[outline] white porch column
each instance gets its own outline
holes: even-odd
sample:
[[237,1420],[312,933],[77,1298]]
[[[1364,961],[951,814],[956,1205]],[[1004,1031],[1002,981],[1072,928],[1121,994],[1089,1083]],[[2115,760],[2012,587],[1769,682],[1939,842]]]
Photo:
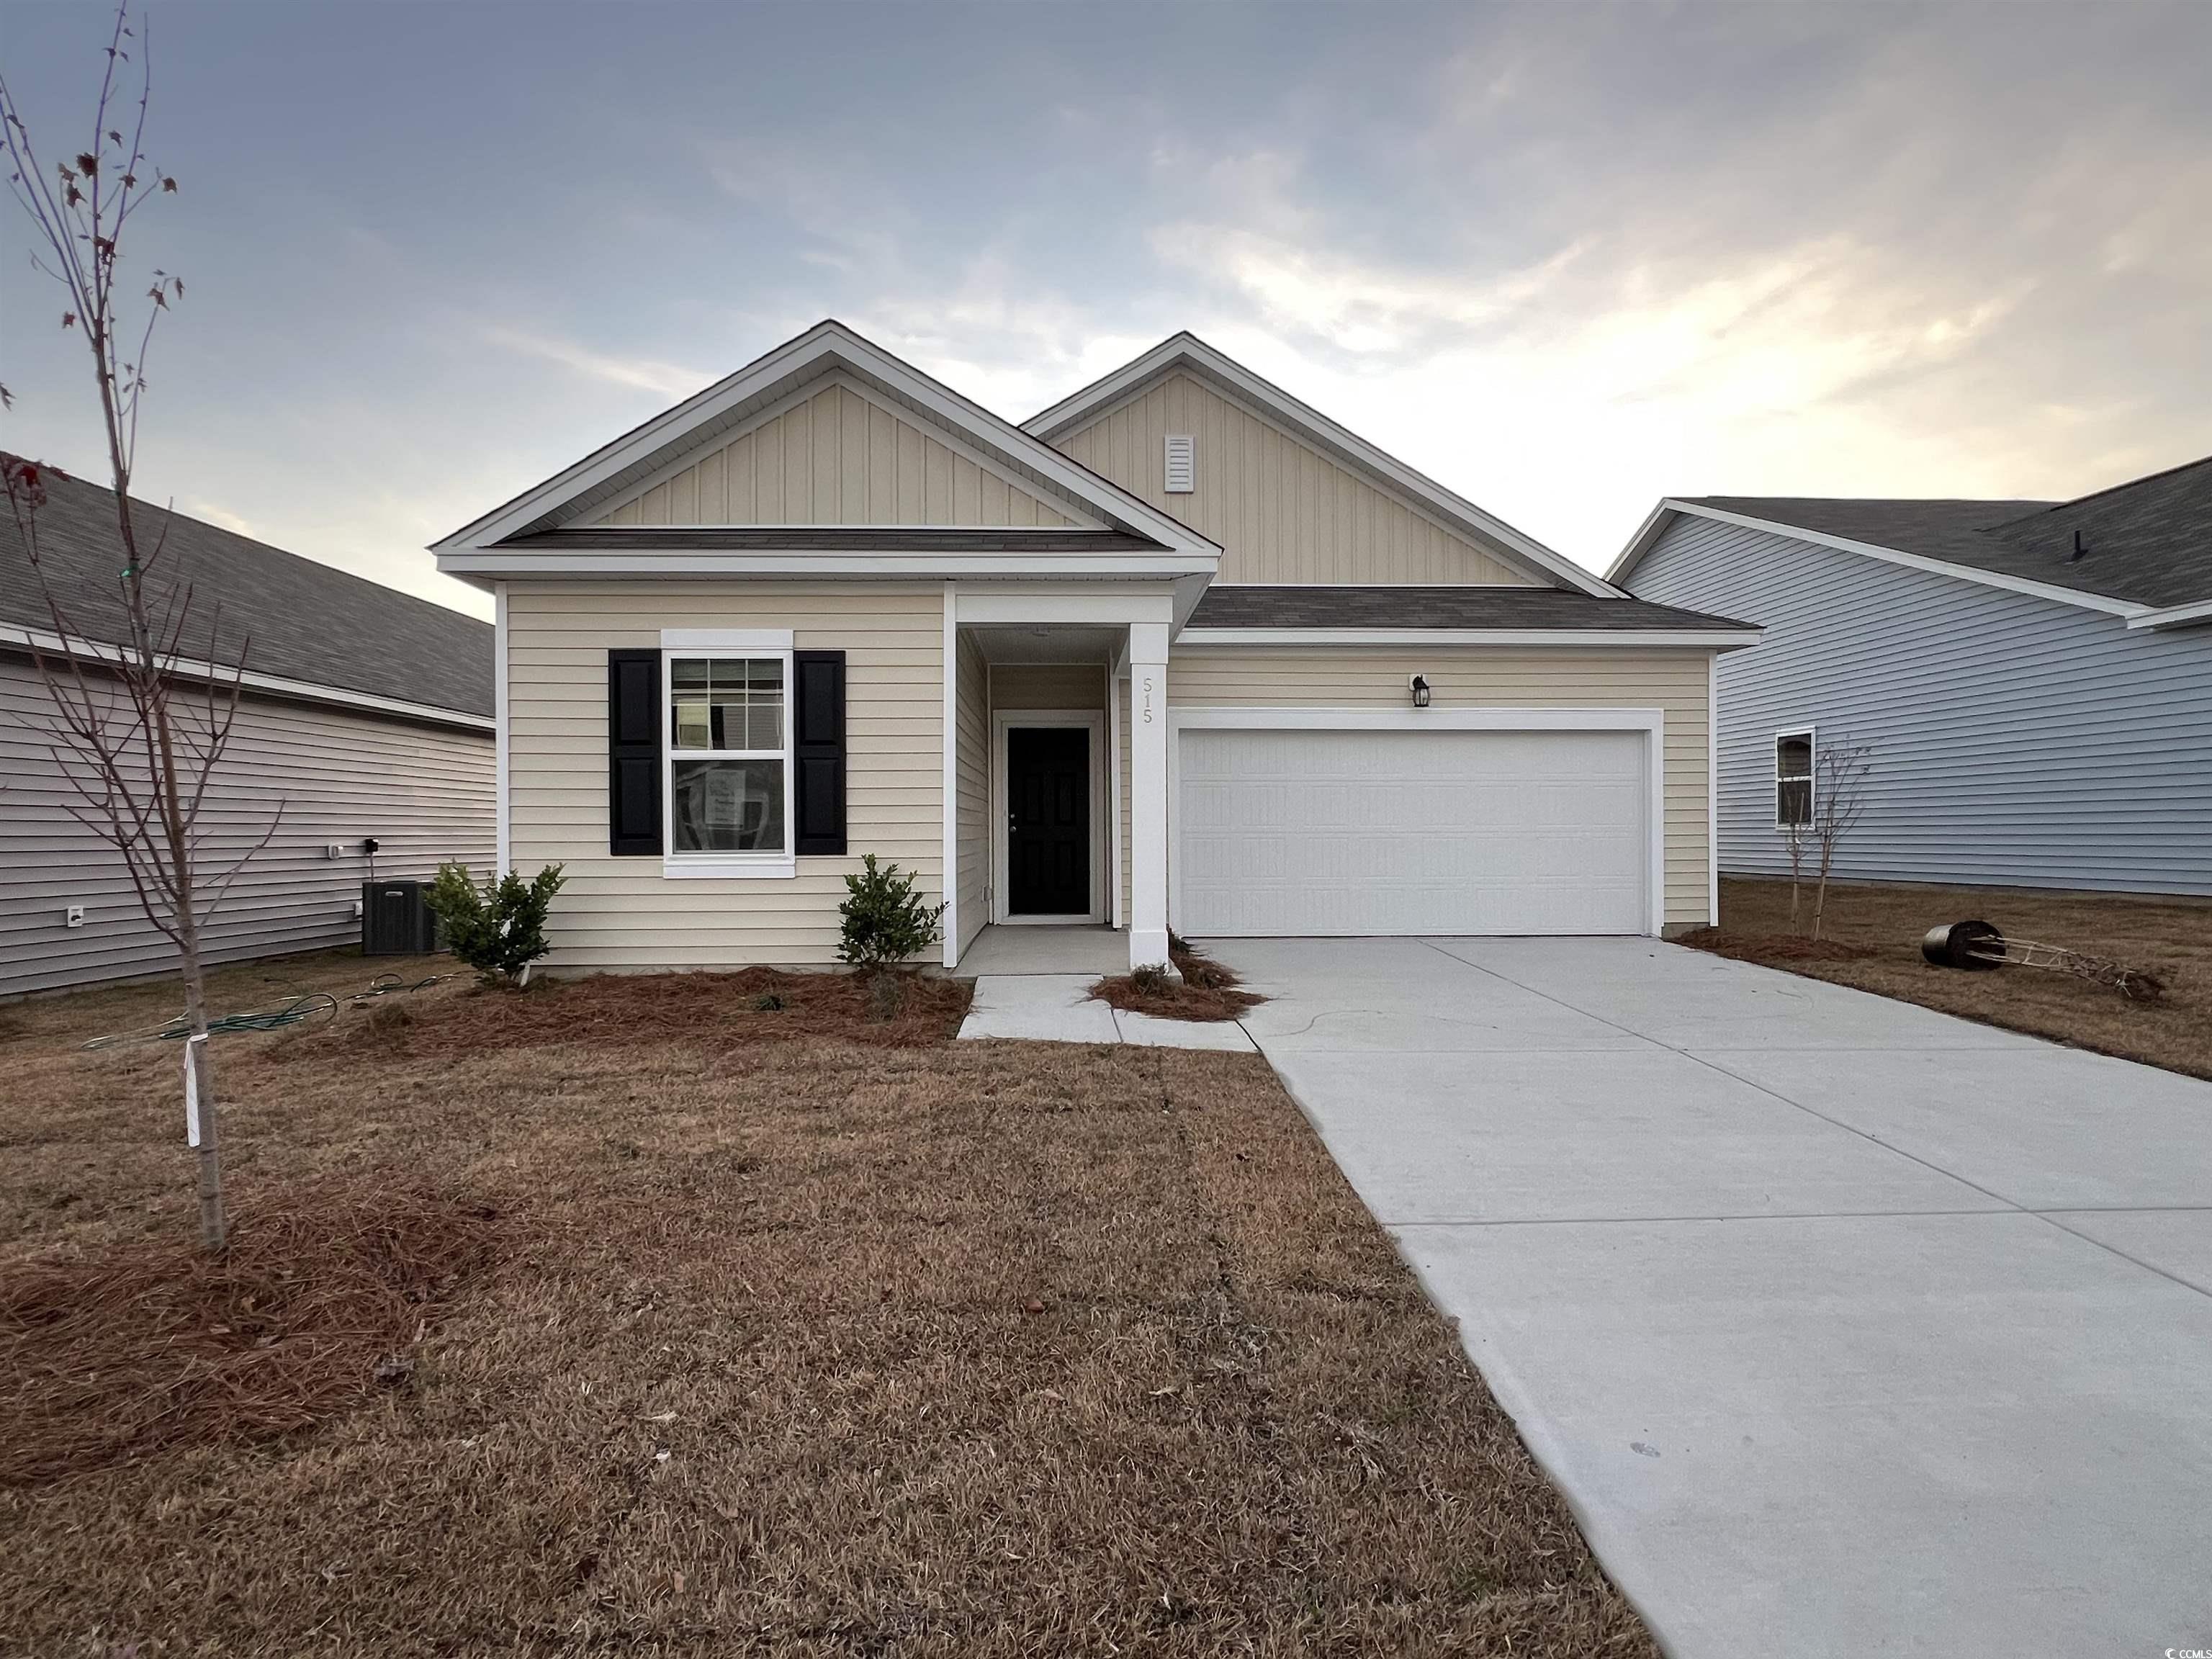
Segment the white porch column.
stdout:
[[1132,686],[1130,728],[1131,787],[1131,877],[1130,960],[1132,967],[1168,963],[1168,766],[1166,675],[1169,629],[1165,623],[1134,623],[1129,628],[1129,662]]

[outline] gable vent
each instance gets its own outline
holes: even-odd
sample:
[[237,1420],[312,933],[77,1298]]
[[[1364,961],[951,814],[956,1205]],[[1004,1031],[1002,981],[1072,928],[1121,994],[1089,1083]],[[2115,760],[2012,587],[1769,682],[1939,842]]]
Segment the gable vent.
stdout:
[[1171,494],[1194,493],[1195,487],[1195,440],[1193,434],[1168,434],[1165,438],[1165,491]]

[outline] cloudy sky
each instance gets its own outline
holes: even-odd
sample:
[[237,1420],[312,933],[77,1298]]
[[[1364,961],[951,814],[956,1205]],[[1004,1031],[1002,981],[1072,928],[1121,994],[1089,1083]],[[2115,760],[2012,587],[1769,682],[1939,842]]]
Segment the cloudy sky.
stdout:
[[[1601,568],[1662,493],[2068,495],[2212,452],[2212,5],[1528,7],[210,3],[155,0],[152,154],[182,185],[137,222],[134,262],[184,273],[188,297],[159,335],[142,445],[140,494],[482,615],[489,601],[434,573],[422,545],[828,314],[1017,420],[1185,326],[1542,541]],[[83,353],[13,210],[0,221],[0,445],[98,477],[103,462]],[[105,39],[100,5],[0,0],[0,64],[48,153],[82,142]]]

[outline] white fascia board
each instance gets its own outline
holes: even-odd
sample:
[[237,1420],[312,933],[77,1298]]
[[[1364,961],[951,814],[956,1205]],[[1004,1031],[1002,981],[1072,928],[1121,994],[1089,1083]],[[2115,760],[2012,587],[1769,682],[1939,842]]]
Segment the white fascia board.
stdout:
[[1764,630],[1660,630],[1528,629],[1188,628],[1176,641],[1180,647],[1382,646],[1387,647],[1531,647],[1699,648],[1723,652],[1757,645]]
[[[1653,514],[1655,520],[1663,513],[1683,514],[1740,527],[1756,530],[1901,567],[2129,619],[2141,618],[2151,613],[2152,606],[1855,540],[1787,524],[1669,498]],[[1624,578],[1649,548],[1641,532],[1615,565],[1614,574]]]
[[568,551],[488,549],[441,553],[436,559],[440,572],[465,578],[674,576],[749,576],[1030,580],[1062,578],[1169,578],[1211,575],[1216,562],[1185,553],[1086,555],[892,553],[834,554],[802,550],[734,552],[642,552],[617,549]]
[[1577,591],[1600,597],[1618,597],[1617,588],[1370,443],[1188,332],[1176,334],[1135,360],[1024,422],[1024,430],[1048,440],[1109,408],[1150,379],[1179,363],[1187,363],[1218,380],[1292,428],[1300,428],[1326,448],[1334,449],[1460,526],[1510,550]]
[[1650,512],[1605,573],[1607,580],[1617,586],[1624,586],[1627,577],[1680,509],[1673,501],[1662,499]]
[[[497,734],[498,719],[250,671],[241,674],[229,667],[179,656],[169,664],[173,672],[193,682],[226,684],[235,680],[242,690],[286,699],[352,708],[423,723]],[[125,660],[125,651],[109,644],[77,640],[67,641],[50,632],[0,624],[0,645],[112,665]]]
[[2212,623],[2212,599],[2191,603],[2149,610],[2128,618],[2126,625],[2129,629],[2161,629],[2203,623]]
[[732,408],[818,363],[846,368],[880,383],[958,434],[1013,455],[1097,514],[1179,550],[1220,556],[1218,546],[1136,496],[1076,464],[1037,438],[952,392],[834,320],[823,322],[432,546],[441,555],[489,547]]

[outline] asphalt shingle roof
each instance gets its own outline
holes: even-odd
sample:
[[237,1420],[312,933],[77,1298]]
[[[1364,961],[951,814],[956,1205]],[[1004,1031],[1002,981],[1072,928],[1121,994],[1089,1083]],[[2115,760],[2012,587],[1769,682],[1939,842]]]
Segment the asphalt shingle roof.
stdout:
[[1188,624],[1192,628],[1527,629],[1632,631],[1755,629],[1756,624],[1632,599],[1612,599],[1553,588],[1464,586],[1377,586],[1239,585],[1211,586],[1201,599]]
[[[1682,498],[1689,503],[2019,578],[2153,606],[2178,605],[2212,598],[2212,457],[2071,501],[1882,500],[1719,496]],[[2075,532],[2081,535],[2081,556],[2075,557]]]
[[[167,541],[147,580],[153,598],[188,581],[193,588],[192,612],[179,650],[189,658],[205,658],[213,620],[216,659],[231,665],[243,646],[249,672],[487,717],[494,714],[495,633],[489,623],[134,498],[142,549],[167,520]],[[122,562],[112,492],[88,482],[48,474],[46,503],[35,515],[41,565],[73,623],[91,639],[111,644],[127,637],[118,580]],[[0,513],[0,622],[40,631],[51,629],[51,618],[13,517]]]

